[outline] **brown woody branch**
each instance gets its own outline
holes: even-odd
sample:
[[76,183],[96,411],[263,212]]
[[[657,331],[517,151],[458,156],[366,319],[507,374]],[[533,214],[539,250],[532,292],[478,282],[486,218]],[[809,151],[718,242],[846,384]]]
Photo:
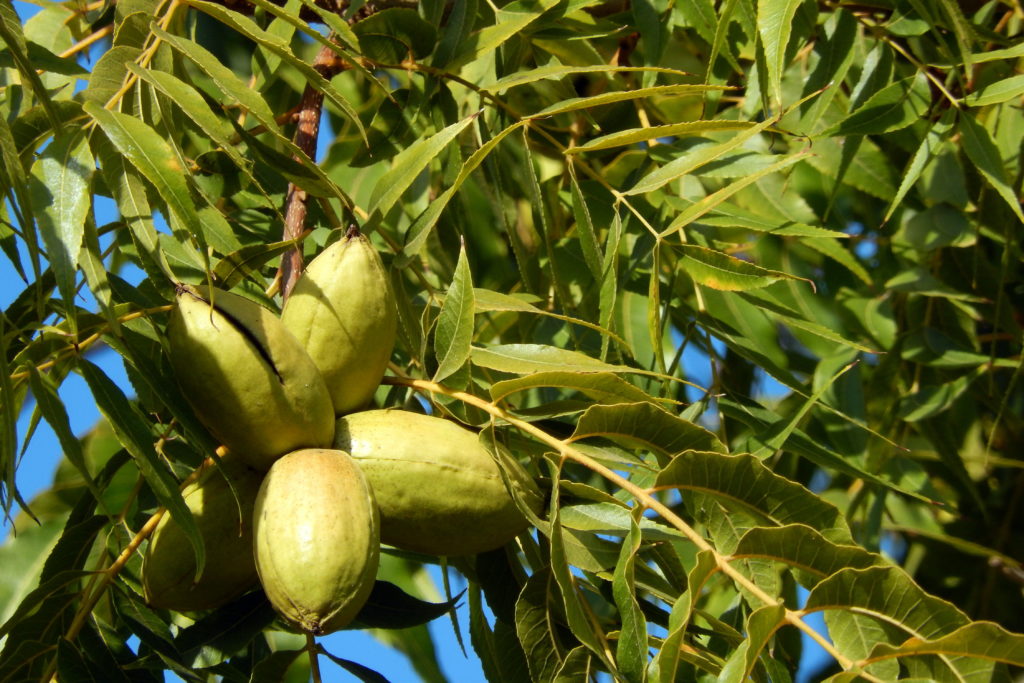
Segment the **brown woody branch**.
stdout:
[[[324,95],[308,83],[304,90],[297,114],[297,127],[293,140],[297,147],[314,162]],[[299,238],[304,234],[307,211],[307,196],[305,191],[290,183],[287,191],[283,235],[285,241]],[[279,272],[280,288],[283,301],[288,298],[303,270],[303,257],[302,248],[300,244],[283,255]],[[312,67],[322,76],[328,80],[343,68],[343,63],[339,61],[335,52],[325,45],[317,55]]]

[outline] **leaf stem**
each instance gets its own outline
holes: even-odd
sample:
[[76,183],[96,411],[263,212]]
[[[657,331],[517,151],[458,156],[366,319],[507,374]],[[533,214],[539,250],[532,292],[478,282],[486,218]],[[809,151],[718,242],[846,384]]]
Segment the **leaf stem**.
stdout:
[[[51,360],[42,363],[36,366],[36,370],[41,372],[55,366],[66,355],[78,354],[101,339],[110,327],[109,323],[103,323],[97,332],[79,342],[73,343],[67,347],[57,352],[57,356]],[[152,314],[171,311],[175,306],[169,304],[132,312],[117,319],[119,323],[125,322]],[[29,378],[31,371],[23,371],[10,374],[10,379],[14,381],[24,380]]]
[[306,647],[309,657],[312,683],[320,683],[322,682],[318,659],[319,649],[312,633],[306,632]]
[[[310,83],[306,83],[297,114],[297,127],[292,141],[306,156],[315,161],[317,143],[323,106],[324,94]],[[286,241],[300,238],[304,234],[307,214],[307,192],[290,182],[286,195],[285,220],[282,239]],[[303,254],[301,242],[283,255],[279,269],[282,300],[287,300],[303,271]],[[313,68],[328,81],[340,68],[332,48],[323,46],[314,60]]]
[[[650,492],[638,486],[619,474],[574,448],[567,442],[550,435],[532,424],[514,417],[496,405],[469,393],[452,389],[431,381],[400,377],[385,377],[382,383],[410,387],[422,392],[441,394],[474,406],[530,435],[557,450],[560,455],[586,467],[623,489],[644,506],[655,511],[691,541],[698,549],[708,551],[714,556],[718,570],[728,576],[731,580],[767,605],[784,605],[781,601],[775,599],[742,573],[730,563],[730,558],[721,554],[701,535],[667,506],[652,496]],[[785,608],[784,620],[812,638],[846,670],[855,668],[854,662],[840,652],[824,637],[803,621],[803,611]],[[876,682],[881,680],[863,672],[859,672],[863,678]]]
[[[76,613],[65,635],[66,639],[70,641],[75,639],[84,625],[86,620],[106,590],[114,581],[119,573],[138,549],[146,538],[151,534],[167,511],[166,507],[159,507],[139,530],[115,560],[105,569],[101,570],[102,577],[99,583],[83,602]],[[204,471],[214,463],[214,459],[209,457],[180,484],[179,489],[184,488],[198,479]],[[52,679],[56,664],[55,660],[51,665],[50,670],[43,680]]]

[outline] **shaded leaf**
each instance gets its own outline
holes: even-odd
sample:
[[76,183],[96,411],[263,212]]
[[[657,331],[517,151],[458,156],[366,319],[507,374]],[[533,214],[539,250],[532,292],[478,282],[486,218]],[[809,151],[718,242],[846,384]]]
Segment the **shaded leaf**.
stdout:
[[153,447],[154,440],[144,416],[128,400],[120,389],[98,367],[80,357],[78,366],[100,411],[108,421],[121,442],[132,456],[143,476],[163,506],[167,508],[190,542],[196,557],[196,577],[200,576],[205,565],[205,549],[202,537],[189,509],[185,504],[176,482],[160,460]]
[[[752,516],[761,522],[781,526],[794,523],[805,524],[817,530],[833,543],[848,544],[852,542],[851,532],[844,517],[833,505],[821,499],[797,483],[773,473],[756,458],[745,454],[729,456],[718,453],[690,451],[675,457],[657,477],[657,486],[693,490],[713,496],[728,507]],[[720,548],[728,553],[735,549]]]
[[670,456],[689,450],[711,451],[721,453],[726,452],[726,448],[712,432],[657,407],[650,403],[638,403],[592,406],[580,417],[571,439],[573,441],[596,436],[604,437],[621,442],[629,447],[642,447]]
[[461,597],[461,593],[450,600],[438,604],[421,600],[410,595],[393,583],[377,580],[368,599],[355,618],[356,625],[363,628],[403,629],[427,623],[445,614],[454,608],[457,602]]
[[986,180],[1004,200],[1020,221],[1024,222],[1024,211],[1022,211],[1019,198],[1010,186],[1006,170],[997,147],[988,131],[967,112],[958,117],[964,150],[968,158]]
[[684,245],[679,262],[681,267],[696,283],[722,291],[742,291],[764,287],[784,279],[799,279],[788,274],[763,268],[747,261],[727,255],[721,252],[694,245]]

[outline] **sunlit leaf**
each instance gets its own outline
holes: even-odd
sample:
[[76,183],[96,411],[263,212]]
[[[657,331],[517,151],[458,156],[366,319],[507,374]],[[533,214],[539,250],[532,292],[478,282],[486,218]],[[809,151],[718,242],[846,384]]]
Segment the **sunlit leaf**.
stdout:
[[438,362],[438,367],[433,379],[439,382],[456,372],[466,363],[470,356],[474,322],[474,293],[471,274],[464,247],[460,253],[453,280],[449,288],[437,322],[435,334],[435,352]]
[[475,116],[469,116],[447,127],[433,136],[423,139],[406,149],[395,158],[391,169],[375,185],[370,201],[369,212],[379,211],[385,213],[389,210],[427,165],[439,155],[444,148],[464,129],[472,122]]
[[786,65],[786,54],[792,30],[793,18],[800,4],[799,0],[760,0],[757,4],[758,8],[757,21],[758,29],[765,55],[765,62],[768,68],[768,75],[772,96],[778,106],[782,105],[781,81],[783,71]]
[[[90,184],[95,165],[86,137],[79,131],[73,131],[55,139],[33,165],[29,185],[33,205],[40,208],[35,215],[35,220],[47,249],[48,259],[55,273],[58,289],[69,307],[73,306],[75,295],[75,273],[84,234],[86,217],[91,207]],[[75,318],[71,317],[74,330]]]

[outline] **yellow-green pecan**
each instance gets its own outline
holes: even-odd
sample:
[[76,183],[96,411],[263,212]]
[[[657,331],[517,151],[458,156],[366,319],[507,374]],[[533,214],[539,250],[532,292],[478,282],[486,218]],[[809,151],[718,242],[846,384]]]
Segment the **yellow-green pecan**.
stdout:
[[329,394],[317,367],[299,343],[271,311],[250,300],[221,290],[181,285],[167,331],[172,365],[178,381],[200,420],[231,451],[236,452],[255,468],[266,470],[281,455],[300,448],[329,446],[333,437],[334,417]]
[[378,254],[364,235],[348,234],[329,246],[309,263],[283,308],[282,321],[306,349],[322,373],[332,398],[336,414],[343,414],[362,408],[369,403],[383,376],[395,343],[397,324],[397,310],[386,272]]
[[338,420],[334,446],[350,453],[373,486],[380,510],[382,541],[403,549],[438,555],[463,555],[479,553],[502,546],[528,527],[528,523],[509,491],[505,481],[517,490],[518,497],[537,513],[542,507],[542,496],[529,474],[510,457],[502,458],[502,469],[480,442],[476,434],[448,420],[396,409],[355,412]]
[[[143,561],[142,578],[145,597],[150,606],[181,611],[212,609],[245,592],[257,584],[257,572],[252,554],[253,534],[253,507],[263,475],[229,457],[222,459],[223,467],[210,466],[202,473],[197,481],[183,489],[182,496],[197,525],[205,547],[205,566],[197,581],[194,551],[183,529],[170,514],[165,513],[150,538]],[[233,494],[226,477],[230,477],[237,497]]]
[[372,489],[352,458],[340,450],[304,449],[286,455],[274,464],[261,486],[255,505],[255,557],[260,580],[271,604],[290,623],[305,631],[316,635],[330,633],[348,624],[367,600],[374,583],[379,558],[379,519]]

